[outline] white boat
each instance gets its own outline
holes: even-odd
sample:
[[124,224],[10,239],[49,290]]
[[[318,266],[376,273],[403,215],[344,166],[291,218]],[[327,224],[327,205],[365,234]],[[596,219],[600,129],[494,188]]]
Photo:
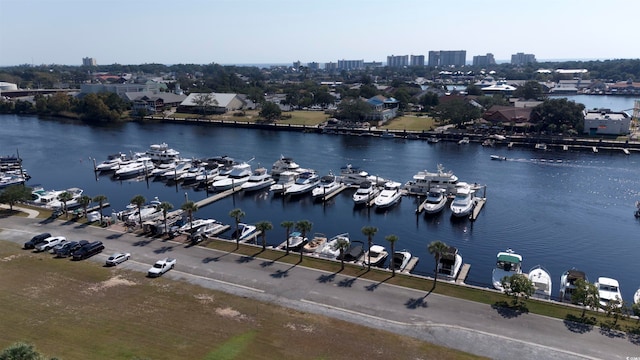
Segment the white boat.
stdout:
[[335,236],[326,241],[322,246],[316,253],[318,256],[331,259],[335,259],[339,256],[340,252],[338,245],[338,240],[342,239],[346,241],[350,246],[350,238],[348,233],[343,233]]
[[317,187],[312,188],[312,197],[315,199],[322,199],[341,189],[341,184],[338,180],[333,174],[329,174],[321,177],[320,182]]
[[276,183],[270,186],[269,190],[275,194],[275,195],[279,195],[284,194],[285,190],[295,183],[296,180],[300,173],[293,171],[286,171],[281,173]]
[[453,200],[450,206],[450,209],[453,217],[464,217],[469,215],[475,206],[475,202],[473,198],[474,192],[468,184],[464,183],[459,183],[457,187],[457,191]]
[[455,281],[457,277],[462,266],[462,256],[458,253],[458,249],[454,247],[449,247],[447,251],[442,253],[440,257],[439,261],[437,265],[437,274],[438,278],[450,281]]
[[234,165],[234,167],[229,174],[229,175],[213,182],[212,186],[215,191],[222,191],[230,189],[233,187],[239,187],[243,184],[249,180],[249,178],[252,174],[251,165],[245,162],[240,164]]
[[393,133],[389,132],[389,130],[385,130],[380,136],[382,138],[388,139],[392,139],[396,137],[397,136]]
[[363,261],[364,265],[369,265],[369,259],[370,257],[370,262],[372,266],[380,267],[384,266],[384,263],[388,256],[389,255],[387,251],[383,246],[379,245],[372,245],[370,249],[364,253],[363,257]]
[[272,166],[271,170],[271,174],[274,179],[278,179],[281,173],[288,171],[296,171],[301,167],[290,157],[281,156]]
[[400,271],[401,272],[405,270],[408,264],[412,257],[412,255],[408,250],[404,249],[403,250],[395,251],[393,255],[393,267],[394,267],[396,271]]
[[634,304],[640,304],[640,287],[635,293],[633,298],[634,300]]
[[460,145],[469,144],[470,142],[470,141],[469,137],[463,137],[462,139],[458,141],[458,145]]
[[300,195],[309,192],[319,184],[320,180],[319,176],[315,172],[310,171],[299,174],[299,175],[294,184],[287,188],[284,193],[286,195]]
[[124,178],[133,177],[141,175],[148,174],[153,170],[155,166],[153,162],[147,157],[143,157],[136,160],[130,163],[124,165],[115,171],[115,177],[120,179]]
[[547,144],[543,143],[538,143],[535,145],[535,149],[538,150],[546,151],[547,149]]
[[575,283],[577,280],[581,279],[588,282],[586,275],[583,271],[578,270],[574,268],[566,271],[562,274],[561,278],[560,287],[560,296],[559,294],[560,301],[564,301],[571,302],[572,295],[575,288],[576,288]]
[[412,180],[405,184],[405,189],[411,193],[419,195],[426,195],[433,188],[442,188],[446,190],[446,194],[454,194],[456,189],[456,185],[458,182],[458,178],[451,170],[445,171],[442,164],[437,164],[437,172],[431,172],[427,170],[420,171],[413,176]]
[[[302,247],[307,243],[308,239],[307,237],[303,237],[301,233],[301,232],[296,231],[289,233],[288,244],[288,249],[294,251],[296,251]],[[286,250],[287,248],[287,241],[286,241],[279,245],[279,249]]]
[[363,204],[367,203],[376,198],[380,193],[380,187],[374,186],[372,182],[368,181],[361,182],[356,192],[352,196],[353,200],[356,205]]
[[62,209],[65,205],[60,199],[60,195],[66,192],[71,195],[71,199],[66,202],[66,208],[69,209],[80,206],[79,201],[83,193],[82,189],[75,187],[60,191],[53,190],[51,191],[42,191],[32,192],[37,199],[35,202],[48,208],[53,209]]
[[108,156],[108,159],[97,165],[94,170],[103,172],[114,171],[124,164],[128,162],[127,155],[120,153]]
[[422,205],[422,207],[427,214],[434,214],[438,213],[444,209],[448,200],[446,194],[446,190],[442,188],[432,188],[428,193],[426,198]]
[[170,148],[166,143],[162,143],[158,144],[152,144],[148,150],[145,153],[152,161],[162,163],[176,161],[179,157],[179,152],[175,150]]
[[[192,239],[211,237],[209,236],[214,236],[226,229],[228,226],[219,221],[211,219],[206,220],[213,220],[210,222],[205,223],[207,224],[197,226],[195,231],[193,232]],[[186,232],[190,231],[187,228]],[[195,225],[195,220],[194,223]]]
[[505,161],[508,159],[504,156],[496,155],[490,155],[491,160]]
[[609,307],[610,302],[614,300],[618,300],[616,307],[621,309],[623,305],[621,291],[620,293],[619,285],[618,281],[612,278],[603,277],[599,277],[597,281],[594,285],[598,288],[600,306],[604,308]]
[[314,253],[319,251],[324,245],[327,241],[327,238],[325,234],[320,233],[316,233],[311,240],[304,244],[303,248],[303,252],[310,253]]
[[245,183],[241,185],[242,189],[246,191],[255,191],[263,189],[269,187],[275,183],[275,181],[269,173],[267,173],[267,168],[261,167],[254,170],[252,174]]
[[374,202],[376,207],[380,209],[387,208],[392,206],[396,204],[400,201],[402,194],[400,188],[401,184],[397,182],[387,182],[382,190],[379,195],[375,198]]
[[441,140],[438,137],[434,136],[430,136],[427,140],[428,143],[433,144],[437,143]]
[[171,168],[162,174],[161,177],[167,180],[171,180],[176,181],[185,173],[189,171],[192,166],[192,161],[187,159],[183,159],[185,160],[178,161],[175,167]]
[[203,166],[192,166],[189,170],[178,177],[177,181],[181,181],[184,185],[188,185],[195,184],[198,177],[198,176],[202,175],[207,171],[205,167]]
[[254,225],[252,225],[244,223],[239,223],[238,226],[237,230],[234,230],[231,236],[231,239],[235,240],[244,241],[248,240],[253,236],[255,235],[257,231],[257,227]]
[[501,281],[504,277],[508,277],[517,274],[522,274],[521,263],[522,265],[522,256],[515,253],[512,249],[508,249],[503,252],[498,252],[497,257],[497,261],[496,266],[493,270],[492,275],[492,283],[494,288],[501,291],[504,291]]
[[535,290],[533,297],[549,300],[551,296],[552,290],[552,280],[550,275],[548,271],[540,265],[538,265],[529,270],[528,277],[532,282],[534,286]]
[[179,232],[191,232],[199,230],[200,228],[217,222],[213,219],[194,219],[192,222],[188,221],[180,227],[178,229]]
[[158,206],[160,204],[155,203],[151,203],[143,206],[139,209],[136,207],[125,219],[124,217],[125,222],[130,223],[138,223],[141,218],[143,222],[149,220],[158,216],[162,213],[162,209]]
[[173,170],[178,164],[178,161],[172,161],[174,162],[163,163],[156,165],[154,168],[149,174],[150,177],[158,178],[162,178],[163,174],[169,171],[169,170]]
[[367,171],[362,170],[357,167],[354,167],[350,164],[345,165],[347,166],[342,167],[339,176],[340,182],[350,185],[358,185],[364,182],[368,181],[374,184],[383,185],[387,180],[384,179],[377,176],[369,175]]

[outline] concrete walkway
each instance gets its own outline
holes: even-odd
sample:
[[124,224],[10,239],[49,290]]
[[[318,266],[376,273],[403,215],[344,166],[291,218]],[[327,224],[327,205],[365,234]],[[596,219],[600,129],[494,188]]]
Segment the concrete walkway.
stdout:
[[[27,214],[27,218],[36,218],[39,214],[40,213],[36,210],[26,208],[17,206],[13,206],[13,210],[23,212]],[[10,206],[6,204],[0,204],[0,208],[5,209],[10,209]]]

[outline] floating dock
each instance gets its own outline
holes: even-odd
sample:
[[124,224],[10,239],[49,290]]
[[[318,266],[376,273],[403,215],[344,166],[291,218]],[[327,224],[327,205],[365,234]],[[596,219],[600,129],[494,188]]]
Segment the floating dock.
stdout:
[[419,258],[414,256],[412,256],[404,270],[402,270],[402,273],[404,273],[408,274],[412,272],[416,266],[419,260]]
[[233,194],[242,190],[241,186],[237,186],[237,187],[224,191],[215,194],[211,196],[196,202],[194,203],[196,204],[198,208],[205,206],[222,199]]
[[320,201],[327,201],[336,196],[343,191],[348,188],[350,187],[344,184],[341,184],[339,188],[336,190],[330,193],[319,198]]
[[469,270],[471,265],[469,264],[464,263],[455,281],[455,282],[459,284],[463,284],[466,279],[468,275]]
[[470,213],[469,218],[471,221],[475,221],[483,207],[486,202],[486,198],[475,198],[476,203],[473,209],[471,215]]

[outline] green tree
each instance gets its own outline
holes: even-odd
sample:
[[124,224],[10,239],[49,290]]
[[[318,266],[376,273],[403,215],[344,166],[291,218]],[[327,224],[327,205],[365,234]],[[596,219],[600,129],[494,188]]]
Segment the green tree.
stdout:
[[229,212],[229,216],[234,219],[235,224],[236,242],[237,247],[235,248],[239,248],[239,239],[240,241],[239,226],[240,222],[242,219],[246,214],[239,208],[235,208]]
[[284,221],[282,222],[281,222],[280,226],[286,229],[286,255],[290,254],[289,253],[289,241],[290,233],[291,229],[295,226],[295,223],[291,221]]
[[218,105],[218,101],[214,97],[212,93],[199,93],[194,95],[193,102],[200,111],[202,111],[203,116],[206,116],[210,108]]
[[481,89],[479,86],[472,84],[471,84],[467,86],[466,91],[468,95],[477,96],[482,96],[483,94]]
[[581,133],[584,127],[584,117],[583,115],[584,105],[570,101],[565,98],[556,98],[546,100],[532,109],[530,117],[530,121],[536,125],[541,130],[546,130],[552,123],[557,128],[569,128]]
[[544,98],[544,91],[542,85],[538,81],[532,80],[526,82],[521,86],[516,89],[513,94],[514,97],[521,98],[528,100],[539,100]]
[[273,226],[271,222],[267,221],[261,221],[256,224],[256,230],[261,232],[262,248],[264,250],[266,250],[266,232],[270,230],[272,230]]
[[187,201],[181,205],[181,210],[186,211],[189,219],[190,227],[190,231],[192,234],[193,230],[193,214],[198,210],[198,206],[195,202],[188,200],[190,201]]
[[535,292],[535,288],[533,282],[529,278],[522,274],[515,274],[510,276],[506,276],[500,280],[505,293],[513,298],[513,305],[516,306],[520,305],[520,298],[528,299]]
[[86,195],[82,195],[80,199],[79,198],[79,202],[82,207],[85,218],[87,218],[87,209],[89,205],[92,201],[92,199],[90,196]]
[[338,106],[338,115],[340,119],[348,121],[364,121],[372,111],[371,106],[366,102],[358,98],[344,98]]
[[373,238],[377,232],[378,231],[378,227],[368,226],[363,226],[361,230],[363,234],[367,237],[368,243],[368,270],[371,270],[371,248],[373,244]]
[[349,240],[343,237],[341,237],[337,239],[336,245],[335,245],[337,250],[339,250],[339,257],[341,261],[341,270],[344,270],[344,255],[345,251],[347,251],[350,245]]
[[615,298],[607,302],[603,309],[605,312],[607,317],[611,317],[611,315],[614,319],[613,325],[616,326],[618,321],[622,314],[623,305],[623,301],[619,298]]
[[599,292],[597,288],[594,284],[588,282],[583,279],[579,279],[575,281],[575,288],[572,294],[571,299],[572,304],[583,304],[583,309],[581,317],[584,318],[586,313],[586,309],[589,308],[593,310],[597,310],[599,306]]
[[638,303],[636,303],[632,304],[631,309],[634,316],[638,317],[637,323],[640,323],[640,302]]
[[429,243],[428,248],[428,252],[433,256],[435,260],[434,281],[433,288],[435,288],[437,283],[438,265],[442,256],[449,251],[448,245],[442,241],[436,240]]
[[392,277],[395,277],[395,268],[396,268],[393,254],[395,253],[395,244],[399,239],[399,237],[393,234],[392,234],[385,237],[385,240],[389,242],[390,243],[391,255],[391,260],[390,264],[392,271]]
[[104,204],[107,200],[107,197],[104,195],[96,195],[93,199],[93,201],[98,203],[99,204],[100,220],[101,225],[103,222],[103,210]]
[[280,107],[275,103],[268,101],[262,102],[260,113],[259,111],[259,116],[265,119],[270,122],[280,119],[282,113]]
[[[300,231],[303,239],[307,237],[305,236],[310,232],[313,227],[313,223],[308,220],[301,220],[297,222],[296,222],[295,226],[296,230]],[[300,261],[302,261],[303,255],[303,248],[301,245],[299,250],[300,256]]]
[[[18,342],[11,345],[3,350],[0,354],[0,360],[46,360],[46,357],[42,356],[39,352],[35,350],[34,346],[30,344]],[[54,360],[55,358],[51,359]]]
[[144,196],[140,195],[135,195],[130,201],[130,203],[136,206],[138,212],[139,222],[140,226],[142,226],[142,208],[146,202],[146,198]]
[[164,227],[164,234],[168,233],[167,224],[167,215],[169,211],[173,209],[173,204],[169,203],[171,202],[164,201],[159,204],[159,208],[161,209],[163,215]]
[[31,199],[32,189],[23,185],[11,185],[4,188],[0,194],[0,203],[8,204],[12,212],[13,210],[13,206],[17,203],[23,201],[27,201]]
[[63,204],[63,209],[65,213],[65,218],[69,219],[68,218],[68,215],[67,202],[73,199],[73,195],[70,193],[66,191],[65,191],[58,196],[59,202],[60,200]]
[[435,117],[443,121],[449,121],[454,124],[460,125],[474,120],[480,118],[481,114],[481,110],[477,107],[471,104],[462,97],[456,97],[444,102],[440,102],[435,109]]

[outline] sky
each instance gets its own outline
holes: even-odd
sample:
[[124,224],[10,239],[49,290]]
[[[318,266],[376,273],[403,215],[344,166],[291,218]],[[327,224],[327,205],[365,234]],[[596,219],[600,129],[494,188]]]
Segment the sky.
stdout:
[[290,64],[296,61],[326,63],[345,59],[384,62],[389,55],[426,55],[433,50],[466,50],[467,63],[473,56],[493,53],[496,60],[510,60],[512,54],[520,52],[535,55],[537,60],[640,59],[638,31],[640,1],[634,0],[464,0],[450,1],[414,0],[165,0],[0,0],[0,66],[53,64],[81,65],[84,57],[95,58],[98,65],[159,63],[164,64]]

